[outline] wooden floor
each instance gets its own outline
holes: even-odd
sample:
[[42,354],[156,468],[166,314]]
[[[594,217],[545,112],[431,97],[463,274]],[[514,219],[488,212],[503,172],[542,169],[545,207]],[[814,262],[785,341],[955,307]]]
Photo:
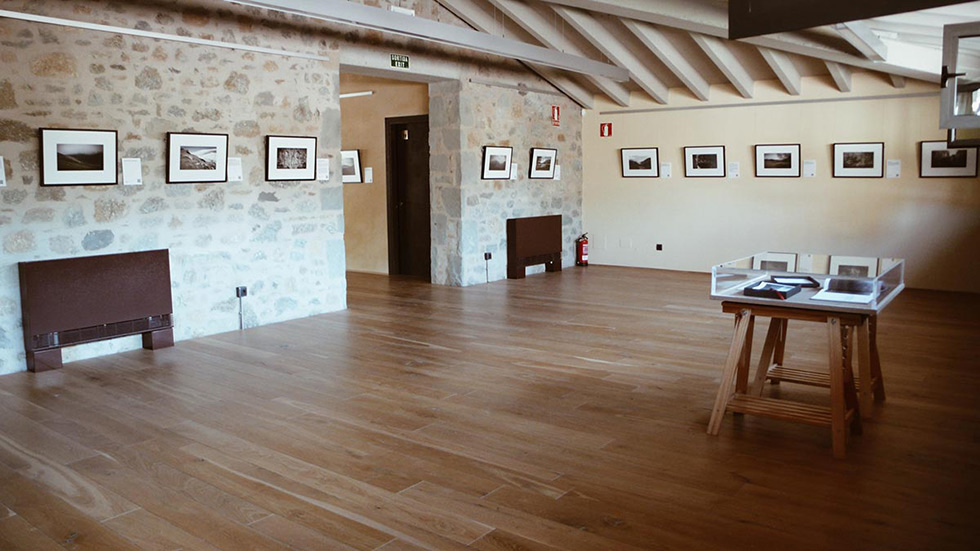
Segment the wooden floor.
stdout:
[[[879,331],[888,400],[849,445],[846,461],[832,459],[829,430],[754,417],[726,418],[718,438],[704,433],[733,324],[708,297],[707,275],[594,266],[462,289],[361,274],[349,275],[349,311],[178,343],[175,348],[151,352],[141,350],[67,365],[62,371],[0,377],[0,550],[359,550],[478,549],[482,550],[759,549],[925,550],[977,549],[980,478],[980,296],[907,290],[881,317]],[[818,368],[826,364],[825,329],[791,322],[786,364]],[[825,404],[826,390],[783,384],[765,392]]]

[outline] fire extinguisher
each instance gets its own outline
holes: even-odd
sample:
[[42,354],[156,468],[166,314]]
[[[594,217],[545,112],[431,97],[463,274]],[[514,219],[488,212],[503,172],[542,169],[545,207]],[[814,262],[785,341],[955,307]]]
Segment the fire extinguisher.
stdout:
[[576,259],[576,265],[581,266],[588,266],[588,261],[589,257],[588,252],[589,242],[588,237],[588,233],[584,233],[576,239],[577,250]]

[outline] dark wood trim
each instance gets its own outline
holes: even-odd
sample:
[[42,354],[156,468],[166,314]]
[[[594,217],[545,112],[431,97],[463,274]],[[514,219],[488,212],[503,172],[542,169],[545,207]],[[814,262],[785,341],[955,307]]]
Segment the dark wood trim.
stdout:
[[968,2],[970,0],[865,0],[857,2],[846,0],[798,0],[791,2],[783,0],[730,0],[728,7],[728,17],[729,21],[728,38],[733,40],[782,32],[795,31],[844,22],[862,20],[889,15],[916,11],[931,8]]
[[396,193],[394,171],[394,152],[391,133],[392,126],[399,124],[408,124],[426,122],[430,119],[428,114],[392,117],[385,118],[385,143],[386,175],[388,255],[389,274],[400,274],[400,261],[397,244],[398,210],[396,200]]

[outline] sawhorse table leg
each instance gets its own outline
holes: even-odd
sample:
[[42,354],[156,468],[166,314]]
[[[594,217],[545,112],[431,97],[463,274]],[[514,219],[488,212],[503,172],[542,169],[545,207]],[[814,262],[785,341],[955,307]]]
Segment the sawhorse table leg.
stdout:
[[737,371],[743,357],[743,350],[746,342],[746,338],[752,318],[751,313],[743,308],[736,316],[735,329],[724,369],[722,375],[720,386],[712,412],[707,431],[711,435],[718,435],[720,427],[730,399],[732,395],[732,389]]

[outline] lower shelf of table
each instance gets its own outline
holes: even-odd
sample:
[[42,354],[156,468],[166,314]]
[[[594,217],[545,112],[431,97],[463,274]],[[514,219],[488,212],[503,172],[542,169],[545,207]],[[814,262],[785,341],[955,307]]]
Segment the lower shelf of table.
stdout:
[[[819,426],[830,426],[832,422],[832,415],[830,407],[802,403],[788,400],[776,399],[739,394],[735,394],[728,403],[727,411],[746,414],[757,415],[788,421],[796,422]],[[849,421],[853,416],[854,411],[850,409],[845,412],[845,421]]]
[[[802,369],[780,366],[773,366],[768,370],[767,379],[774,382],[784,382],[828,388],[830,387],[830,378],[828,373],[824,372],[818,372]],[[860,378],[854,377],[855,387],[860,390],[861,387]],[[872,379],[872,388],[875,381],[877,379]]]

